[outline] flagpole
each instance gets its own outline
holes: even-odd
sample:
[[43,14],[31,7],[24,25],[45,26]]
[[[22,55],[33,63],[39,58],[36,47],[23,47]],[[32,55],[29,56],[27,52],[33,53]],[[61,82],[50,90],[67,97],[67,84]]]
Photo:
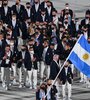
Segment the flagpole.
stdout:
[[71,54],[72,53],[75,46],[81,38],[83,35],[82,33],[79,38],[75,44],[73,48],[70,53],[66,59],[64,63],[60,69],[56,77],[51,86],[49,90],[45,96],[44,99],[46,98],[52,87],[55,83],[57,79],[65,65],[69,58]]

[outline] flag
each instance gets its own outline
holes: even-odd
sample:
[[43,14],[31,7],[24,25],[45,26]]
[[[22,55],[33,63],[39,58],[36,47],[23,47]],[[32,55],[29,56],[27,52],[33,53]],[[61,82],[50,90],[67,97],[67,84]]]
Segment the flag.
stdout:
[[71,52],[70,57],[69,55],[69,60],[74,64],[77,69],[88,77],[90,78],[90,45],[83,35],[81,37],[75,45]]

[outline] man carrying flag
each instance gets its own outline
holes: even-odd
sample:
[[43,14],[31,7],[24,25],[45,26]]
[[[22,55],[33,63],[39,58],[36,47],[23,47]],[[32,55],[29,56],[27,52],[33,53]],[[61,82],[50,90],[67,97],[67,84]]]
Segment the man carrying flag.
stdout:
[[[90,45],[83,35],[81,35],[77,41],[75,45],[66,59],[64,63],[60,69],[60,70],[57,75],[54,81],[51,86],[52,87],[55,83],[57,79],[62,72],[62,71],[68,60],[70,60],[75,66],[78,70],[84,74],[89,78],[90,78]],[[48,92],[45,97],[46,99],[46,97],[48,94]]]
[[72,70],[70,66],[70,62],[68,61],[67,61],[60,74],[60,79],[62,86],[62,93],[63,99],[66,99],[66,88],[67,86],[68,96],[68,100],[71,100],[71,96],[72,86],[71,85],[73,81],[73,75]]

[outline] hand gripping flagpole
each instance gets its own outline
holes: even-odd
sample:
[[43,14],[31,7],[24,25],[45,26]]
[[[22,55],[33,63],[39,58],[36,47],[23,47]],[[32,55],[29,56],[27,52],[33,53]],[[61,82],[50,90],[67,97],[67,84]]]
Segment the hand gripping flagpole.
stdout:
[[52,87],[55,83],[62,70],[64,67],[70,56],[73,51],[73,50],[75,47],[75,46],[81,38],[83,35],[81,34],[79,38],[75,44],[73,48],[70,53],[66,59],[64,63],[60,69],[57,75],[50,88],[49,89],[49,90],[45,96],[44,99],[46,98],[50,91]]

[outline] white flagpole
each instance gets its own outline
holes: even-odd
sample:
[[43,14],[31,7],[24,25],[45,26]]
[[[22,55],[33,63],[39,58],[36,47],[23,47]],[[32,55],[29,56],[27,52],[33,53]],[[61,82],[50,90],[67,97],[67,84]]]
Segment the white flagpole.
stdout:
[[[70,56],[73,51],[73,50],[75,47],[75,46],[81,38],[83,35],[81,34],[79,38],[75,44],[73,48],[68,56],[65,61],[58,73],[56,77],[51,86],[49,90],[45,96],[44,99],[46,98],[50,91],[52,87],[55,83],[57,79],[65,65]],[[77,47],[77,49],[78,49],[78,48]]]

